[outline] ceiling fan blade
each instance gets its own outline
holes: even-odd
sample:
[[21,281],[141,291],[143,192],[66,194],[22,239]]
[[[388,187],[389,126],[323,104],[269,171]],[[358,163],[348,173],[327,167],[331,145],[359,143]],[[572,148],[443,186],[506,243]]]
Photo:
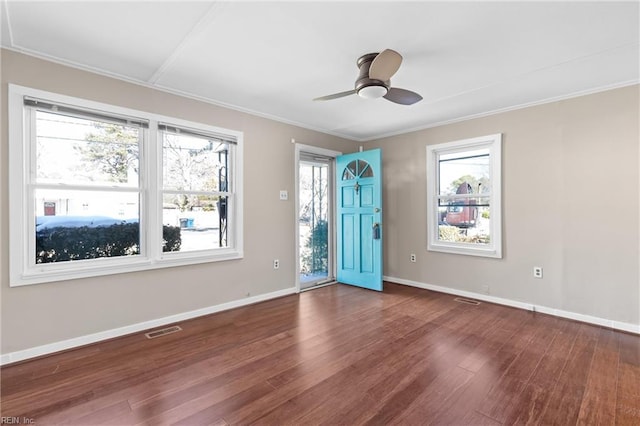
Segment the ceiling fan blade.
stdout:
[[356,89],[333,94],[313,99],[313,101],[322,101],[331,100],[351,95],[356,93]]
[[392,87],[384,97],[386,99],[390,101],[398,104],[407,105],[411,105],[418,102],[423,99],[422,96],[417,93],[408,90],[397,88]]
[[402,62],[402,56],[397,52],[390,49],[386,49],[375,57],[371,64],[369,71],[369,77],[376,80],[387,81],[397,72]]

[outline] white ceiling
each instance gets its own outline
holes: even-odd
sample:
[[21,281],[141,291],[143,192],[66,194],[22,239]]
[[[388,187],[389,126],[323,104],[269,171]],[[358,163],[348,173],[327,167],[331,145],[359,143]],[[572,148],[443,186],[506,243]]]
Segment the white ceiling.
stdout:
[[[639,82],[639,2],[317,2],[238,2],[184,1],[126,2],[104,1],[38,2],[2,0],[2,46],[16,50],[272,118],[356,140],[366,140],[517,107]],[[358,70],[355,63],[359,56],[389,48],[399,51],[405,58],[391,85],[420,93],[425,100],[411,106],[398,105],[382,99],[369,100],[353,96],[325,102],[312,102],[315,97],[353,89]]]

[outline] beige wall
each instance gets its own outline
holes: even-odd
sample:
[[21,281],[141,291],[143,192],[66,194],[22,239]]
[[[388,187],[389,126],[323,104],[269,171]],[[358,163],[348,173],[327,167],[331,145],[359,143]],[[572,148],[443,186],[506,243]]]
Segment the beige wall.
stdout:
[[[0,151],[0,191],[3,208],[0,212],[1,310],[2,354],[146,321],[244,298],[248,292],[253,296],[293,287],[295,283],[295,265],[294,146],[290,141],[292,137],[301,143],[347,152],[357,150],[357,143],[347,140],[169,94],[3,50],[1,59],[2,97],[2,143]],[[11,288],[8,284],[8,241],[7,110],[7,82],[29,87],[190,120],[244,132],[244,259],[240,260],[165,269]],[[278,199],[280,189],[287,189],[291,195],[287,202]],[[271,261],[277,257],[281,263],[280,270],[273,270]]]
[[[370,142],[365,146],[383,148],[385,233],[385,275],[430,284],[481,293],[483,285],[488,285],[492,296],[633,324],[640,324],[639,259],[639,86],[634,86],[527,108]],[[503,133],[503,260],[430,252],[426,251],[426,145],[485,135]],[[544,279],[532,279],[532,266],[543,266]],[[409,263],[410,252],[418,255],[418,263]]]

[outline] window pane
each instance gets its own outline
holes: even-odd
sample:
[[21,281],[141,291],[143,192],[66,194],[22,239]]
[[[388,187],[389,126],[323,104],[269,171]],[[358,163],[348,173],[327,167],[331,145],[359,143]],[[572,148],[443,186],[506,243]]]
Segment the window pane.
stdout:
[[346,167],[343,172],[342,179],[343,180],[351,180],[355,179],[355,177]]
[[373,169],[367,164],[360,174],[360,177],[373,177]]
[[489,244],[491,235],[490,222],[490,214],[491,210],[489,197],[483,197],[464,199],[445,198],[439,198],[438,216],[439,240],[449,242],[458,242],[482,244]]
[[363,161],[361,162],[365,164],[362,164],[360,169],[359,172],[360,173],[359,177],[364,178],[372,177],[374,176],[373,171],[369,164]]
[[343,180],[348,180],[355,179],[357,175],[357,164],[355,160],[348,163],[343,172],[342,179]]
[[227,215],[228,197],[206,196],[185,193],[181,194],[164,194],[163,199],[163,225],[166,233],[169,226],[180,230],[180,241],[177,247],[174,243],[171,249],[165,244],[162,251],[178,251],[183,252],[188,251],[213,249],[228,246],[227,235]]
[[298,220],[300,260],[300,281],[305,287],[309,284],[327,278],[329,274],[329,224],[328,220],[330,215],[329,184],[329,164],[306,163],[301,162],[299,168],[299,216]]
[[49,190],[39,189],[35,194],[36,263],[47,263],[98,258],[135,255],[139,254],[140,248],[139,215],[139,197],[137,193],[85,191]]
[[439,195],[474,193],[472,194],[485,193],[489,193],[491,187],[490,176],[490,162],[488,149],[483,149],[443,155],[439,157]]
[[36,182],[45,183],[89,184],[112,186],[115,183],[125,186],[138,187],[139,159],[139,141],[141,129],[134,126],[128,126],[40,111],[36,111]]
[[163,189],[182,191],[228,191],[228,165],[229,145],[221,142],[193,136],[162,132],[163,146]]

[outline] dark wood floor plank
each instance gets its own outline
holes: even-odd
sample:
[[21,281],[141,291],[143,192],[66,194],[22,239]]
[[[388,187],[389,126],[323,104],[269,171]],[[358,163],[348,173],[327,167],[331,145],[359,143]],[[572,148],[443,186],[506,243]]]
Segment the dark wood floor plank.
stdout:
[[630,334],[623,333],[619,335],[620,349],[619,361],[617,375],[617,395],[615,410],[615,419],[617,425],[636,425],[640,424],[640,367],[640,357],[638,354],[640,350],[640,339]]
[[382,294],[340,284],[179,323],[183,331],[150,341],[139,333],[2,368],[0,388],[2,416],[30,416],[38,425],[57,424],[167,425],[306,424],[345,425],[376,424],[488,425],[507,424],[640,424],[640,336],[487,303],[476,306],[457,303],[451,295],[386,283]]
[[567,361],[580,323],[565,321],[560,321],[555,318],[542,316],[539,329],[548,334],[548,346],[535,341],[531,344],[536,346],[531,351],[538,353],[543,350],[545,351],[535,368],[530,375],[522,391],[517,397],[517,402],[507,414],[504,424],[511,424],[526,425],[537,424],[547,405],[553,389]]
[[[395,424],[399,425],[416,424],[427,424],[433,422],[446,402],[456,397],[461,389],[472,379],[473,373],[454,365],[447,369],[435,372],[436,369],[429,369],[427,374],[411,383],[406,394],[415,393],[416,397],[411,399],[405,407],[402,398],[398,398],[403,404],[393,408],[380,410],[367,424]],[[424,386],[421,382],[426,379]],[[399,392],[396,396],[402,396]],[[431,379],[430,375],[436,376]]]
[[[499,422],[480,412],[487,411],[487,401],[494,401],[500,396],[494,388],[505,374],[516,358],[513,342],[524,328],[528,321],[542,321],[548,326],[547,320],[543,317],[508,308],[501,308],[504,310],[498,318],[494,318],[495,327],[489,329],[482,335],[483,339],[480,345],[470,352],[459,366],[475,373],[471,381],[462,388],[459,396],[443,405],[441,412],[436,415],[433,424],[473,424],[472,421],[478,421],[484,423]],[[487,400],[488,396],[493,391],[491,399]],[[522,346],[522,342],[516,345]]]
[[504,424],[523,425],[532,425],[539,424],[540,419],[548,403],[552,392],[552,388],[544,388],[530,383],[525,385],[521,392],[517,397],[517,403],[513,405],[507,414]]
[[[196,412],[184,418],[180,421],[172,424],[183,426],[208,424],[221,421],[225,415],[249,403],[258,399],[274,389],[266,383],[260,383],[218,403]],[[156,421],[154,424],[158,424]]]
[[478,372],[489,362],[493,363],[495,355],[512,336],[517,328],[527,317],[520,312],[514,309],[510,309],[502,312],[498,315],[494,315],[492,319],[492,324],[481,334],[482,338],[482,342],[472,351],[471,351],[460,361],[459,366],[472,372]]
[[551,326],[556,320],[544,315],[531,315],[528,319],[516,333],[500,350],[496,358],[500,359],[504,355],[505,360],[513,359],[506,368],[499,368],[503,372],[500,378],[496,380],[482,404],[481,413],[502,423],[508,423],[510,418],[517,418],[519,411],[530,403],[528,391],[532,392],[533,388],[527,389],[527,384],[554,340],[558,331]]
[[[374,353],[381,359],[393,353],[393,348],[384,337],[394,335],[393,327],[383,325],[369,330],[364,330],[363,334],[368,335],[367,340],[370,342],[364,345],[344,346],[331,358],[323,358],[323,362],[317,363],[312,361],[309,365],[302,364],[289,371],[285,381],[279,374],[268,381],[277,384],[276,390],[262,400],[249,405],[224,419],[233,424],[239,423],[243,424],[253,422],[268,414],[263,407],[270,407],[274,409],[287,402],[294,399],[303,399],[309,403],[308,409],[313,409],[320,401],[308,395],[332,393],[330,386],[324,389],[331,380],[340,380],[347,376],[347,372],[354,372],[353,365]],[[391,323],[405,321],[405,316],[398,312],[395,317],[387,317],[386,321]],[[421,333],[416,333],[415,339],[421,337]],[[299,411],[297,415],[304,415]],[[428,326],[431,330],[434,326]]]
[[[386,350],[373,352],[353,364],[352,377],[344,386],[347,390],[343,395],[337,395],[329,391],[325,403],[308,412],[299,419],[301,423],[306,424],[341,422],[359,423],[365,420],[368,416],[357,418],[347,418],[346,414],[340,411],[346,410],[359,399],[359,394],[369,394],[379,405],[384,407],[393,395],[409,393],[403,390],[417,379],[422,378],[423,383],[430,379],[425,376],[436,377],[439,371],[438,367],[443,366],[447,357],[450,365],[456,364],[452,357],[456,346],[455,341],[460,341],[462,337],[455,340],[439,327],[418,340],[410,343],[406,340],[398,340],[391,342]],[[380,365],[379,369],[371,370],[370,365]],[[368,410],[369,416],[372,411]]]
[[555,385],[542,417],[542,423],[552,423],[573,424],[577,423],[588,378],[592,363],[595,350],[598,327],[581,324],[567,361]]
[[619,334],[609,329],[601,328],[599,332],[599,337],[595,349],[578,419],[578,423],[585,424],[615,424],[615,419],[617,392],[617,379],[619,359]]
[[[377,401],[380,406],[387,404],[398,405],[393,401],[389,401],[397,394],[405,394],[404,390],[417,377],[425,375],[436,377],[439,368],[455,365],[460,358],[479,343],[478,334],[490,327],[493,317],[485,315],[468,305],[460,305],[454,309],[443,310],[439,317],[449,315],[449,321],[440,321],[454,328],[455,324],[459,324],[463,331],[457,333],[442,327],[435,328],[425,333],[424,329],[415,331],[423,335],[418,341],[412,340],[413,332],[401,340],[391,343],[391,355],[382,356],[378,353],[363,359],[354,365],[361,376],[354,385],[354,391],[341,396],[332,395],[325,407],[320,407],[300,419],[305,423],[317,423],[322,419],[326,424],[337,423],[357,424],[368,420],[372,415],[371,409],[359,410],[352,407],[367,407],[358,403],[365,390],[370,398]],[[385,366],[371,373],[370,365]]]
[[620,341],[620,362],[636,367],[640,366],[640,343],[637,338],[637,335],[633,335],[628,333],[621,333],[619,337]]
[[512,328],[508,328],[509,337],[501,341],[501,346],[493,354],[476,374],[480,383],[490,383],[484,378],[491,377],[491,387],[485,390],[483,399],[477,410],[484,415],[502,422],[506,417],[513,404],[513,399],[522,392],[526,383],[513,373],[519,366],[517,359],[521,357],[525,347],[532,337],[533,329],[530,324],[534,319],[530,315],[519,323],[508,323]]
[[[411,381],[413,377],[427,366],[426,361],[431,358],[436,351],[433,347],[438,340],[438,336],[441,330],[432,324],[425,324],[424,326],[405,336],[391,343],[383,350],[371,350],[366,356],[352,364],[353,380],[345,385],[352,390],[338,394],[330,391],[325,405],[317,407],[303,417],[304,421],[323,423],[358,424],[371,415],[370,405],[363,405],[357,401],[363,399],[377,401],[378,406],[383,403],[387,395],[393,392],[396,387],[401,386],[401,381]],[[381,367],[372,371],[369,365],[377,365]]]
[[[200,382],[192,386],[170,394],[144,401],[143,405],[133,405],[136,411],[144,410],[146,416],[152,419],[163,417],[162,412],[177,409],[183,411],[187,408],[194,409],[202,409],[199,398],[194,399],[191,395],[205,393],[206,397],[201,399],[213,405],[219,403],[221,398],[245,391],[251,387],[267,381],[273,375],[292,368],[297,367],[299,354],[296,347],[288,347],[266,359],[261,358],[249,363],[235,365],[233,369],[227,371],[223,374],[212,376],[210,380]],[[311,346],[309,356],[311,358],[323,355],[326,350],[330,350],[337,341],[341,343],[347,342],[347,338],[340,340],[331,335],[332,339],[325,341],[323,345]],[[384,328],[384,324],[379,324],[377,328],[372,328],[369,332],[373,335],[363,335],[360,344],[367,344],[375,333]],[[347,354],[351,348],[345,347],[342,352]],[[324,366],[318,365],[317,369],[322,370]],[[207,392],[211,387],[215,391]]]
[[114,419],[122,418],[129,415],[131,413],[131,409],[127,401],[125,400],[100,409],[87,414],[85,416],[74,419],[74,423],[90,425],[114,425]]
[[580,327],[580,323],[571,321],[561,321],[553,340],[548,349],[537,366],[529,380],[529,383],[540,388],[553,388],[558,380],[570,356],[578,331]]
[[[441,327],[430,333],[430,339],[413,354],[410,349],[412,345],[408,345],[402,350],[403,356],[400,362],[390,362],[385,359],[385,364],[390,367],[378,382],[368,390],[368,394],[382,407],[374,414],[367,406],[359,405],[360,409],[348,407],[359,404],[355,401],[342,410],[332,410],[334,414],[328,414],[327,423],[342,423],[357,424],[367,421],[374,423],[383,423],[389,421],[399,414],[403,407],[411,404],[413,400],[406,395],[418,396],[410,390],[421,386],[426,389],[425,383],[438,378],[440,372],[455,371],[453,367],[482,341],[478,336],[492,328],[495,318],[467,305],[462,305],[446,314],[454,316],[448,321],[443,321],[449,328]],[[456,323],[461,325],[461,330],[452,330]],[[359,386],[361,390],[367,386]]]

